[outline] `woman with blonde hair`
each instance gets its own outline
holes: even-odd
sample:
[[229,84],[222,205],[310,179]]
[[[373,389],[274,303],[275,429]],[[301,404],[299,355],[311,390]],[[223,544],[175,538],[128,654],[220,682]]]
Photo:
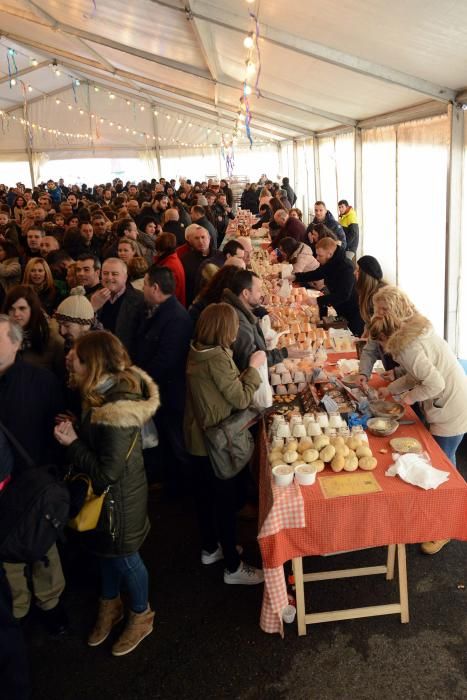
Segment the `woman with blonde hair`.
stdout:
[[236,511],[244,505],[239,502],[244,490],[244,480],[247,475],[247,467],[231,479],[224,480],[217,477],[209,459],[203,435],[205,429],[217,425],[234,412],[249,407],[261,381],[258,369],[267,357],[263,351],[254,352],[249,359],[249,366],[241,375],[234,362],[231,348],[237,336],[239,325],[238,315],[233,307],[225,303],[208,305],[202,312],[197,323],[195,337],[188,356],[187,369],[187,397],[184,424],[186,447],[193,460],[195,496],[202,543],[201,562],[207,566],[224,558],[224,582],[228,584],[257,584],[263,581],[262,571],[249,566],[242,562],[236,544]]
[[154,615],[148,603],[148,572],[138,552],[150,529],[147,513],[147,484],[143,461],[141,430],[159,408],[159,390],[148,375],[133,365],[122,343],[109,332],[97,331],[82,336],[76,342],[71,352],[71,378],[81,394],[82,404],[81,422],[77,432],[70,421],[63,421],[56,426],[54,434],[58,442],[67,448],[67,455],[76,472],[89,476],[95,494],[106,494],[97,528],[81,535],[88,540],[88,546],[98,557],[101,574],[101,595],[97,620],[88,640],[88,646],[98,646],[106,640],[115,625],[123,619],[124,609],[120,594],[122,587],[128,592],[130,608],[127,623],[111,650],[114,656],[124,655],[134,650],[142,640],[152,632]]
[[32,286],[36,292],[45,311],[50,317],[61,300],[58,294],[49,265],[43,258],[35,257],[30,259],[26,265],[23,276],[23,284]]
[[[407,300],[400,298],[399,303],[394,303],[391,313],[373,317],[369,329],[370,337],[381,344],[385,352],[389,352],[406,373],[380,391],[382,396],[392,395],[401,397],[403,403],[410,405],[419,402],[430,431],[436,441],[454,465],[456,464],[456,451],[467,429],[467,376],[446,341],[436,334],[429,320],[416,311],[410,316],[406,315],[408,311]],[[426,543],[421,547],[425,553],[435,554],[448,542],[444,540],[433,543]]]

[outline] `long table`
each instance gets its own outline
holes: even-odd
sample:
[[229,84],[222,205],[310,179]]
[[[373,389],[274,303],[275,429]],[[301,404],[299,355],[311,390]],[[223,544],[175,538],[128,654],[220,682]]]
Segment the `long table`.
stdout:
[[[267,457],[267,439],[265,425],[261,427],[258,439],[260,498],[259,503],[259,544],[262,556],[265,581],[260,626],[267,633],[283,633],[282,610],[288,603],[286,584],[283,566],[285,562],[306,556],[321,555],[365,548],[416,543],[433,540],[448,539],[467,540],[467,484],[409,406],[405,417],[416,422],[412,425],[402,425],[397,432],[397,437],[416,437],[429,454],[434,467],[449,472],[449,480],[434,490],[424,490],[406,483],[398,477],[386,477],[385,472],[393,460],[388,438],[379,438],[369,435],[370,446],[378,461],[374,474],[382,490],[377,493],[325,499],[318,482],[334,474],[328,468],[318,475],[315,485],[302,487],[294,483],[287,487],[278,487],[273,483]],[[388,449],[387,453],[381,453],[379,449]]]

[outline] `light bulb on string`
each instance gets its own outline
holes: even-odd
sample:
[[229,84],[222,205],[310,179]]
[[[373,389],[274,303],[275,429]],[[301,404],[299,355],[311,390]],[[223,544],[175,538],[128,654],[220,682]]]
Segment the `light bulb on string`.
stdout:
[[69,104],[67,107],[69,111],[70,109],[70,112],[73,108],[72,105]]
[[178,124],[182,123],[182,119],[180,118],[178,118],[177,121],[177,123],[180,123]]
[[94,90],[96,93],[99,92],[99,87],[95,86],[94,85]]
[[131,102],[130,100],[126,100],[127,107],[128,106],[130,106]]
[[142,112],[145,110],[145,106],[143,105],[142,106],[141,104],[140,109]]
[[246,63],[246,71],[248,75],[252,75],[254,74],[256,70],[256,66],[254,62],[250,60],[249,59]]
[[33,67],[34,65],[34,67],[38,65],[38,62],[36,58],[30,58],[30,62]]
[[156,110],[153,111],[154,116],[158,116],[158,111]]
[[10,87],[13,86],[15,86],[17,82],[15,78],[11,78],[10,83]]
[[110,94],[109,92],[109,99],[114,100],[116,96],[115,95],[115,94],[111,92]]
[[57,97],[55,101],[58,106],[61,102],[62,101],[58,98]]
[[171,116],[170,115],[166,115],[166,119],[169,120],[171,119]]
[[32,86],[30,85],[29,84],[27,88],[28,92],[32,92],[33,90]]
[[246,49],[252,49],[254,45],[253,33],[251,31],[244,39],[243,44]]
[[245,84],[244,87],[244,94],[248,96],[251,95],[252,91],[251,87],[247,84]]
[[79,112],[80,115],[84,115],[84,110],[80,109]]

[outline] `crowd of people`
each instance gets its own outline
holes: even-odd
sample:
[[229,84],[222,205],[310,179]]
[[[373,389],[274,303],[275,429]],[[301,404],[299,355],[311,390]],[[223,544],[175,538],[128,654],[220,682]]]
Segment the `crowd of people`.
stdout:
[[[236,534],[236,514],[254,488],[248,468],[230,480],[219,479],[213,470],[203,433],[235,411],[248,407],[261,383],[260,365],[277,363],[288,351],[268,349],[258,321],[264,314],[262,281],[251,269],[252,244],[248,235],[224,239],[237,205],[227,180],[198,182],[158,179],[137,184],[117,180],[90,188],[50,181],[32,189],[0,187],[0,419],[39,465],[55,463],[89,476],[96,493],[106,493],[98,527],[82,535],[83,544],[99,559],[101,582],[98,616],[87,641],[91,647],[102,644],[125,615],[125,626],[111,648],[115,657],[132,652],[153,629],[148,573],[139,551],[150,527],[147,512],[147,485],[160,480],[169,494],[176,497],[187,482],[194,499],[200,532],[200,560],[204,566],[224,559],[224,583],[246,585],[262,583],[262,571],[244,562]],[[390,383],[385,391],[410,404],[417,404],[432,434],[452,461],[467,427],[467,381],[453,353],[401,290],[385,283],[378,259],[367,254],[357,260],[359,229],[355,211],[346,199],[338,202],[338,221],[321,201],[315,202],[313,219],[306,223],[288,178],[277,184],[265,178],[245,185],[240,204],[259,217],[253,228],[267,227],[271,238],[271,259],[291,263],[293,281],[322,290],[316,302],[322,318],[332,306],[356,336],[367,340],[360,362],[360,382],[366,386],[376,359],[383,359]],[[4,562],[1,588],[11,590],[14,620],[25,619],[34,600],[51,635],[65,631],[68,619],[60,598],[66,585],[56,545],[32,567]],[[0,465],[0,492],[24,465],[15,452]],[[438,551],[447,541],[423,544],[426,553]],[[127,590],[130,609],[125,613],[120,591]]]

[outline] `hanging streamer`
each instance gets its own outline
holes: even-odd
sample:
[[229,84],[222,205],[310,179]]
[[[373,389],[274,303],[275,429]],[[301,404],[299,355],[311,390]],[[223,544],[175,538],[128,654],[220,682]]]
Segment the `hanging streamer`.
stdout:
[[255,91],[257,98],[261,97],[261,93],[259,87],[259,83],[261,71],[261,54],[259,44],[260,31],[259,26],[259,22],[257,16],[251,11],[249,11],[249,16],[254,20],[255,24],[255,41],[257,57],[257,71],[255,85]]
[[16,61],[16,53],[15,49],[9,48],[7,50],[7,65],[8,67],[9,85],[11,89],[13,87],[11,83],[13,78],[18,72]]
[[250,150],[253,144],[253,140],[251,134],[250,126],[251,122],[251,114],[247,92],[246,93],[247,84],[245,80],[243,88],[243,94],[240,100],[241,103],[244,108],[245,114],[245,128],[247,137],[250,143]]

